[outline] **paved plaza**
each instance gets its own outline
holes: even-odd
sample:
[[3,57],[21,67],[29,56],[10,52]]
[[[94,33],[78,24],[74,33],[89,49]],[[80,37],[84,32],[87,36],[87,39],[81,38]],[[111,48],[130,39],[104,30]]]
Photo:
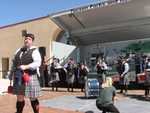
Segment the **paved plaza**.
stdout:
[[[87,99],[82,96],[78,96],[67,95],[63,96],[56,98],[44,100],[41,101],[41,103],[43,106],[61,109],[66,109],[74,111],[78,111],[86,113],[100,113],[102,112],[98,110],[95,105],[95,100],[97,99],[93,98]],[[118,94],[118,100],[116,100],[115,104],[121,113],[149,113],[150,111],[150,102],[143,97],[142,95],[138,94],[133,94],[134,91],[130,91],[130,94],[127,96],[120,96],[122,95]]]
[[[88,98],[90,99],[85,98],[84,93],[79,91],[81,90],[79,89],[75,89],[74,92],[67,92],[67,89],[65,88],[59,88],[57,92],[52,90],[51,88],[43,88],[43,96],[40,97],[40,113],[103,113],[97,109],[95,103],[96,98]],[[145,99],[144,95],[143,97],[144,91],[145,90],[129,90],[127,97],[122,94],[118,94],[119,90],[117,90],[117,98],[115,102],[115,104],[121,113],[149,113],[150,111],[150,97],[149,99]],[[8,81],[2,81],[1,79],[0,84],[4,84],[0,86],[1,91],[0,100],[0,113],[15,113],[15,106],[16,98],[14,95],[8,94],[3,90],[6,90],[9,83]],[[23,113],[33,113],[30,103],[29,99],[26,99],[26,104]],[[2,86],[5,85],[7,86]]]

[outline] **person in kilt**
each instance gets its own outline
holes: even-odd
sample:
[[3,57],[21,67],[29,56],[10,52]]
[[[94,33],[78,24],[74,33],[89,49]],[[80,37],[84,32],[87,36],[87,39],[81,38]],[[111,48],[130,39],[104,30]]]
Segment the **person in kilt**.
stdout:
[[120,76],[120,82],[121,88],[120,93],[123,93],[123,90],[125,90],[124,94],[127,95],[128,87],[128,86],[130,82],[129,75],[130,77],[129,70],[130,72],[130,67],[128,61],[128,59],[127,58],[123,58],[122,61],[122,72]]
[[74,86],[72,85],[74,85],[75,73],[75,68],[74,64],[73,64],[69,62],[66,69],[67,71],[67,78],[66,76],[67,82],[67,89],[69,93],[71,87],[71,89],[72,93],[73,91]]
[[145,96],[147,100],[149,97],[150,83],[150,57],[148,57],[146,61],[145,72],[146,78],[144,84],[145,92]]
[[96,65],[98,77],[99,83],[101,87],[101,85],[104,81],[105,82],[107,72],[108,68],[108,67],[103,57],[101,60],[100,58]]
[[40,54],[38,50],[34,45],[33,47],[34,36],[33,34],[29,34],[29,33],[25,35],[24,44],[24,46],[23,47],[18,49],[15,54],[13,61],[12,70],[11,69],[10,80],[11,80],[10,83],[13,79],[13,94],[17,96],[16,109],[16,113],[22,113],[24,108],[25,102],[24,98],[27,97],[30,99],[31,103],[34,113],[39,113],[39,103],[38,98],[41,94],[40,93],[40,86],[38,78],[39,72],[38,70],[41,64],[41,58]]
[[83,92],[85,88],[85,84],[89,70],[87,66],[85,64],[81,64],[80,66],[79,73],[79,82],[81,86],[81,92]]

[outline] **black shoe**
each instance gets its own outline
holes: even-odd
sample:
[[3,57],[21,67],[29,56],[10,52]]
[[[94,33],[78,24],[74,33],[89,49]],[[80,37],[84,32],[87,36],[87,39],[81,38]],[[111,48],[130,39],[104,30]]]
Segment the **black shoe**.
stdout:
[[67,87],[67,91],[70,92],[70,89],[68,88]]
[[121,90],[120,93],[123,93],[123,90]]
[[126,97],[128,94],[128,92],[126,90],[124,94]]
[[73,89],[70,91],[73,92]]
[[56,88],[56,91],[58,91],[58,88]]

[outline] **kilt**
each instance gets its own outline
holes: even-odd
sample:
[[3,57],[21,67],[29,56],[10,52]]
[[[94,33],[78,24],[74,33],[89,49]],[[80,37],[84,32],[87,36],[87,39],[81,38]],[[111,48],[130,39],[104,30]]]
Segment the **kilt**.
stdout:
[[49,83],[52,83],[60,81],[59,73],[57,72],[52,72],[51,74]]
[[100,85],[106,80],[106,76],[105,73],[99,73],[98,76],[98,80],[100,84]]
[[148,70],[146,73],[146,79],[144,84],[146,85],[144,86],[150,86],[150,72]]
[[17,83],[15,78],[14,76],[13,87],[13,94],[16,95],[24,95],[25,97],[34,98],[41,96],[41,90],[38,78],[37,76],[39,75],[36,74],[34,75],[30,75],[30,77],[28,78],[30,78],[29,82],[25,84],[25,83],[20,84],[22,85],[18,84]]
[[123,76],[120,80],[120,85],[129,85],[130,81],[129,76],[130,75],[129,72]]
[[68,85],[69,84],[73,84],[75,79],[75,75],[72,73],[67,73],[67,77],[66,77]]
[[79,83],[81,84],[85,84],[87,77],[88,76],[83,76],[82,74],[79,78]]

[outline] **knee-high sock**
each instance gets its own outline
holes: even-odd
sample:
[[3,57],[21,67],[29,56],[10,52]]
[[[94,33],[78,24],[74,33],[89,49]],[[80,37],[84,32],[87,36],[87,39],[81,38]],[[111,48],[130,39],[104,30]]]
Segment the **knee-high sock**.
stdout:
[[16,102],[16,106],[17,112],[15,113],[22,113],[25,103],[25,101],[18,101]]
[[31,101],[30,99],[31,103],[34,113],[39,113],[39,103],[38,99],[33,99],[35,100],[31,99]]
[[125,87],[125,91],[126,93],[128,89],[128,85],[123,86]]

